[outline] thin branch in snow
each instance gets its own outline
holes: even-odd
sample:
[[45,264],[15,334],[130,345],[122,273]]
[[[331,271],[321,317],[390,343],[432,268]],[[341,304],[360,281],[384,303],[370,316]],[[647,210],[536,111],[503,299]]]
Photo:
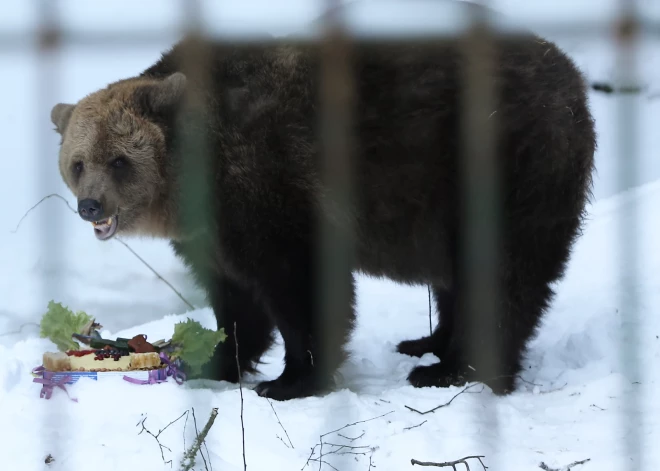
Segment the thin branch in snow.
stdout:
[[247,470],[245,451],[245,435],[243,415],[243,398],[241,378],[241,373],[239,361],[239,355],[238,351],[239,349],[239,345],[237,339],[237,326],[235,321],[234,324],[234,335],[236,354],[235,358],[238,372],[238,377],[239,387],[241,402],[241,409],[240,413],[242,433],[242,446],[243,454],[244,470]]
[[[410,411],[415,412],[421,415],[424,415],[435,412],[437,410],[448,406],[459,396],[467,392],[471,388],[481,383],[476,382],[463,388],[461,391],[456,394],[446,403],[442,404],[424,412],[422,412],[407,405],[403,405]],[[479,392],[483,391],[483,389]]]
[[402,430],[409,430],[420,427],[421,426],[428,421],[426,420],[425,420],[419,424],[410,427],[406,427]]
[[[194,422],[195,434],[196,437],[199,437],[199,430],[198,430],[194,408],[191,408]],[[204,456],[200,448],[200,454],[204,462],[205,468],[208,471],[209,471],[208,465]],[[204,445],[208,455],[208,449],[205,442],[204,441]],[[210,455],[209,457],[209,463],[210,461]],[[184,450],[186,449],[184,446]]]
[[[209,419],[199,435],[198,434],[190,449],[184,453],[180,466],[181,471],[190,471],[193,467],[195,463],[195,457],[210,430],[213,425],[218,413],[218,408],[213,408],[210,415]],[[193,411],[193,418],[194,416],[194,409]]]
[[574,467],[584,464],[590,461],[590,458],[580,461],[576,461],[562,468],[551,468],[543,462],[542,461],[539,465],[539,469],[540,468],[545,471],[569,471]]
[[[269,398],[266,398],[268,401],[275,415],[280,426],[286,435],[290,445],[291,445],[292,450],[294,447],[286,429],[284,427],[280,420],[278,415],[272,403]],[[283,442],[284,444],[284,441],[280,438]]]
[[428,304],[429,324],[429,335],[431,336],[433,332],[432,329],[432,317],[431,296],[431,290],[430,285],[427,285],[428,293]]
[[163,462],[167,464],[169,462],[171,466],[171,461],[165,461],[163,449],[166,449],[171,452],[170,448],[160,443],[159,437],[166,429],[179,420],[185,415],[189,413],[187,409],[183,414],[166,425],[163,429],[159,430],[157,434],[155,434],[145,427],[145,423],[147,419],[146,415],[136,426],[141,426],[142,428],[138,434],[139,435],[144,432],[152,436],[157,442],[159,446]]
[[485,456],[479,455],[475,455],[471,456],[467,456],[458,460],[439,463],[433,462],[421,462],[417,460],[411,458],[411,464],[414,465],[424,466],[441,467],[450,467],[454,470],[456,470],[456,465],[461,464],[465,465],[468,471],[470,470],[467,460],[472,459],[477,459],[480,463],[485,471],[488,468],[481,459],[486,457]]
[[[347,454],[356,455],[368,455],[370,450],[372,456],[377,447],[365,446],[357,446],[324,442],[324,438],[329,435],[335,433],[340,437],[344,438],[352,442],[364,436],[365,432],[353,439],[338,433],[340,431],[352,426],[381,418],[394,412],[394,410],[372,418],[351,423],[332,431],[325,433],[320,436],[320,442],[312,447],[310,454],[301,470],[308,466],[310,462],[319,462],[319,469],[321,469],[322,464],[326,464],[336,470],[336,468],[323,459],[332,454],[343,455]],[[329,451],[325,453],[323,451],[323,444],[333,448]],[[314,457],[315,451],[319,446],[319,457]],[[370,455],[370,461],[369,470],[374,466]]]
[[[161,275],[148,263],[131,248],[130,245],[125,242],[119,237],[115,237],[114,240],[115,240],[123,245],[151,271],[155,276],[166,284],[190,309],[195,309],[194,305],[187,300],[174,286]],[[59,194],[54,193],[44,197],[27,211],[19,221],[15,229],[11,232],[16,234],[22,222],[29,213],[35,209],[46,200],[52,198],[57,198],[64,202],[69,210],[74,214],[78,214],[76,210],[70,206],[67,200]]]
[[341,434],[338,434],[338,436],[346,439],[352,442],[361,438],[365,435],[365,431],[363,431],[362,434],[356,437],[352,438],[346,436]]

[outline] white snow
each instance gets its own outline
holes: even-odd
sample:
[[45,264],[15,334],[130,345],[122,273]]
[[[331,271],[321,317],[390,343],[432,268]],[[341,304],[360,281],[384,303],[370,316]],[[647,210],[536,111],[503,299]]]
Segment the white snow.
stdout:
[[[530,345],[524,378],[515,394],[499,399],[478,384],[449,405],[423,417],[404,406],[423,411],[447,402],[462,389],[412,388],[404,379],[413,366],[435,361],[431,355],[419,360],[394,353],[396,342],[428,333],[427,291],[363,277],[359,279],[358,326],[350,345],[351,359],[342,368],[339,388],[326,396],[270,403],[250,390],[259,380],[279,375],[283,351],[280,343],[266,355],[262,376],[246,378],[243,390],[247,469],[301,470],[321,435],[351,423],[386,415],[339,432],[324,437],[323,454],[333,451],[333,444],[351,444],[367,454],[324,455],[323,470],[372,469],[381,471],[411,469],[410,459],[440,462],[471,455],[485,455],[484,462],[492,471],[538,469],[540,461],[555,469],[586,458],[591,459],[574,470],[656,469],[660,464],[660,407],[655,399],[660,372],[660,253],[657,242],[660,201],[657,121],[660,116],[660,101],[639,97],[639,171],[632,188],[621,194],[617,185],[618,135],[615,97],[592,93],[591,104],[599,130],[598,173],[590,219],[538,337]],[[157,441],[136,425],[146,417],[145,426],[154,433],[194,406],[200,431],[214,406],[219,412],[202,451],[215,469],[243,470],[239,387],[225,383],[199,382],[138,386],[119,380],[104,384],[84,379],[68,389],[77,403],[57,388],[50,400],[39,399],[40,385],[33,383],[30,370],[40,364],[43,351],[55,351],[55,345],[39,336],[37,324],[51,299],[96,316],[105,327],[103,336],[130,336],[144,332],[152,339],[169,337],[175,323],[189,316],[213,328],[214,314],[164,241],[127,240],[131,247],[199,308],[192,311],[119,242],[98,243],[89,227],[54,197],[44,202],[23,220],[17,233],[12,232],[27,209],[49,193],[58,193],[74,204],[57,171],[57,137],[48,116],[56,101],[73,101],[113,80],[140,72],[170,44],[164,40],[125,49],[66,46],[50,70],[28,46],[15,52],[0,48],[0,89],[4,90],[0,121],[3,169],[0,173],[0,299],[0,457],[3,470],[166,469]],[[86,1],[64,1],[61,13],[73,29],[176,28],[177,2],[170,2],[154,16],[157,2],[114,2],[92,7]],[[524,21],[537,19],[586,17],[596,8],[599,18],[615,11],[616,2],[499,0],[494,6]],[[615,72],[613,46],[609,41],[552,37],[572,55],[592,80],[610,80]],[[290,2],[280,9],[260,0],[269,13],[254,22],[276,29],[277,15],[288,15],[285,28],[296,29],[320,11],[320,2]],[[646,40],[640,53],[640,76],[651,92],[660,90],[660,41]],[[0,22],[3,31],[27,31],[34,26],[35,5],[17,0],[4,7]],[[159,435],[165,457],[176,470],[184,452],[184,417]],[[627,264],[620,238],[622,224],[630,225],[635,214],[638,220],[633,242],[639,258],[636,278],[624,281],[621,269]],[[213,10],[212,2],[203,2],[211,18],[250,19],[250,6]],[[642,463],[632,462],[625,444],[632,429],[641,442]],[[639,2],[649,18],[660,18],[657,2]],[[622,354],[623,346],[634,348],[639,363],[634,368]],[[191,415],[185,426],[185,446],[195,438]],[[292,441],[293,449],[274,414],[273,407]],[[624,327],[637,333],[637,338],[624,337]],[[639,424],[630,424],[628,414],[632,409]],[[48,453],[56,460],[47,466],[43,462]],[[195,470],[205,469],[198,454]],[[319,469],[319,461],[312,461],[308,469]],[[475,460],[469,468],[482,469]]]

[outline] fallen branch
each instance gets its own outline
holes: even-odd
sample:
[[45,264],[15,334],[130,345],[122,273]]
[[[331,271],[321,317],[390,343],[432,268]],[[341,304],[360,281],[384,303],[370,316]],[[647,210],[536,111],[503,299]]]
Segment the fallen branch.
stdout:
[[237,339],[237,329],[236,322],[234,322],[234,335],[236,354],[235,358],[238,372],[238,377],[239,387],[241,402],[241,409],[240,413],[242,432],[242,444],[243,454],[244,470],[247,470],[245,451],[245,436],[243,414],[243,398],[241,378],[241,374],[238,351],[239,347]]
[[410,411],[415,412],[421,415],[424,415],[435,412],[437,410],[449,406],[453,401],[455,399],[459,396],[467,392],[471,388],[482,383],[476,382],[467,386],[459,392],[452,397],[448,402],[440,405],[424,412],[422,412],[407,405],[403,405]]
[[431,290],[430,285],[427,285],[428,295],[428,304],[429,324],[429,334],[431,337],[433,333],[432,326],[432,316],[431,295]]
[[[319,470],[322,464],[326,464],[334,469],[335,467],[323,458],[333,454],[340,455],[356,455],[356,460],[359,455],[366,455],[371,451],[369,469],[375,467],[372,463],[372,457],[373,453],[377,448],[369,446],[356,446],[344,444],[326,443],[324,444],[333,448],[329,451],[323,454],[324,437],[337,432],[337,436],[344,438],[352,442],[364,436],[365,432],[354,438],[350,438],[338,433],[340,431],[352,426],[381,418],[394,412],[393,410],[384,414],[368,419],[355,422],[344,426],[335,430],[320,435],[320,442],[311,448],[310,454],[301,470],[308,466],[310,462],[319,462]],[[319,457],[314,457],[315,451],[319,446]]]
[[[286,429],[284,427],[280,420],[278,415],[272,403],[269,398],[266,398],[268,401],[275,415],[280,426],[286,435],[290,445],[293,450],[294,447]],[[287,448],[289,446],[280,438]]]
[[[195,412],[193,407],[192,412],[195,430],[195,436],[199,438],[199,431],[197,425]],[[205,469],[209,471],[209,468],[206,459],[200,448],[199,452],[202,459],[204,461]],[[206,449],[207,455],[208,453],[208,447],[206,446],[206,442],[204,441],[204,445]],[[185,434],[184,437],[184,450],[186,449],[185,444]],[[211,462],[210,457],[209,455],[209,462]],[[184,430],[185,428],[185,423],[184,425]],[[212,470],[212,465],[211,468]]]
[[[125,242],[120,237],[115,237],[114,240],[115,240],[123,245],[151,271],[156,277],[162,281],[191,309],[195,309],[194,305],[187,300],[174,286],[161,275],[148,263],[140,256]],[[74,214],[78,214],[76,210],[70,206],[67,200],[59,194],[53,193],[55,194],[50,194],[44,197],[27,211],[19,221],[15,229],[10,232],[16,233],[24,219],[26,218],[29,213],[35,209],[46,200],[52,198],[57,198],[64,202],[69,210]]]
[[218,412],[218,408],[213,408],[210,415],[209,419],[199,435],[197,436],[190,449],[183,456],[180,466],[181,471],[190,471],[195,464],[195,457],[205,439],[217,416]]
[[485,471],[488,467],[483,463],[482,458],[485,458],[485,456],[477,455],[472,456],[467,456],[458,460],[440,463],[430,462],[421,462],[415,459],[411,459],[411,464],[414,465],[424,466],[443,467],[450,467],[455,471],[458,464],[462,464],[466,467],[468,471],[470,470],[467,460],[472,459],[477,459],[480,463]]
[[187,409],[183,414],[168,424],[156,434],[153,433],[148,429],[144,425],[147,419],[146,415],[136,426],[141,426],[142,428],[138,434],[139,435],[144,432],[148,433],[150,435],[155,439],[159,446],[161,454],[162,459],[165,464],[171,464],[171,460],[165,461],[163,449],[166,449],[171,452],[170,448],[160,443],[159,437],[166,429],[179,420],[185,415],[189,413]]
[[590,458],[580,461],[576,461],[562,468],[551,468],[543,462],[542,461],[539,465],[539,469],[540,468],[545,471],[570,471],[573,467],[584,464],[590,461]]
[[402,430],[409,430],[422,426],[425,422],[426,424],[427,420],[425,420],[419,424],[410,427],[406,427]]

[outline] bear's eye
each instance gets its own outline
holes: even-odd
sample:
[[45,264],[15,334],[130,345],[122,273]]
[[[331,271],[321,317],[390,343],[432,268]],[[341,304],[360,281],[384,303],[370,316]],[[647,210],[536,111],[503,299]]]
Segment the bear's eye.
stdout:
[[74,162],[73,169],[76,174],[80,174],[81,173],[83,168],[83,163],[80,161]]
[[111,166],[115,168],[122,168],[126,166],[127,162],[126,158],[124,157],[118,157],[111,161]]

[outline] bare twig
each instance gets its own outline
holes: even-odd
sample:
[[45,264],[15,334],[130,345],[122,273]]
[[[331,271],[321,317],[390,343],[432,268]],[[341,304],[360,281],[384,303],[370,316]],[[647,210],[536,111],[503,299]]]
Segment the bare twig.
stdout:
[[10,233],[16,233],[23,221],[27,216],[31,212],[35,209],[42,203],[46,200],[52,198],[58,198],[63,201],[70,210],[75,214],[77,214],[77,211],[73,209],[65,198],[58,194],[49,194],[43,198],[29,209],[26,212],[21,218],[18,223],[15,229]]
[[[115,237],[114,240],[115,240],[123,245],[150,270],[174,292],[186,305],[192,309],[195,309],[194,305],[187,300],[176,288],[162,276],[148,263],[140,256],[125,242],[120,237]],[[44,197],[27,211],[19,221],[15,229],[11,232],[16,234],[22,222],[26,218],[29,213],[35,209],[46,200],[52,198],[57,198],[64,202],[68,208],[73,214],[77,214],[76,210],[70,206],[67,200],[59,194],[54,193]]]
[[467,460],[472,459],[477,459],[480,463],[485,471],[488,468],[481,459],[486,457],[485,456],[479,455],[475,455],[471,456],[467,456],[458,460],[439,463],[431,462],[421,462],[415,459],[411,459],[411,464],[414,465],[426,466],[441,467],[450,467],[456,471],[456,465],[462,464],[466,467],[468,471],[470,470]]
[[[389,412],[373,418],[348,424],[336,430],[331,431],[324,434],[320,436],[320,445],[319,458],[323,458],[323,438],[328,435],[334,433],[338,432],[346,428],[362,423],[368,422],[385,416],[394,412],[393,410]],[[321,464],[319,462],[319,470]]]
[[235,358],[238,372],[238,377],[239,387],[241,402],[241,409],[240,413],[242,432],[242,440],[243,454],[244,470],[248,469],[247,468],[246,462],[245,447],[245,436],[243,416],[243,398],[241,378],[241,373],[239,359],[239,352],[238,354],[239,347],[237,339],[237,329],[236,322],[234,322],[234,335],[236,354]]
[[[196,420],[196,416],[194,410],[194,408],[191,408],[194,422],[195,434],[197,438],[199,437],[199,433]],[[200,448],[199,452],[202,459],[204,461],[205,469],[209,471],[208,465],[206,459]],[[206,447],[206,443],[205,441],[203,442],[208,454],[208,448]],[[185,440],[184,443],[184,449],[186,449],[185,446]],[[210,461],[210,455],[209,457],[209,463]]]
[[467,392],[467,390],[481,383],[476,382],[463,388],[461,391],[456,394],[446,403],[440,405],[432,409],[422,412],[409,406],[405,405],[408,410],[415,412],[421,415],[424,415],[435,412],[437,410],[449,406],[453,401],[455,399],[462,394]]
[[278,415],[270,399],[266,398],[268,401],[275,415],[280,426],[286,435],[290,445],[291,445],[292,450],[294,447],[286,429],[284,427],[280,420]]
[[209,419],[199,435],[197,436],[190,449],[183,456],[180,466],[181,471],[190,471],[195,463],[195,457],[205,439],[217,416],[218,412],[218,408],[213,408],[210,415]]
[[159,446],[162,458],[164,463],[171,463],[171,461],[165,461],[163,449],[166,449],[171,452],[170,448],[160,443],[159,438],[160,434],[173,424],[189,413],[189,411],[187,410],[177,418],[169,423],[162,429],[159,430],[157,434],[153,433],[148,429],[144,425],[147,419],[146,415],[136,426],[141,426],[142,428],[138,434],[139,435],[144,432],[145,432],[152,436],[157,442]]
[[432,317],[431,296],[431,290],[430,285],[427,285],[428,293],[428,304],[429,324],[429,335],[431,336],[433,332],[432,329]]
[[319,462],[319,469],[320,469],[322,464],[325,464],[329,466],[336,471],[340,471],[338,469],[328,462],[324,460],[317,458],[313,458],[309,460],[311,461],[315,461]]
[[352,442],[361,438],[365,435],[365,432],[363,430],[362,434],[356,437],[352,438],[346,436],[341,434],[338,434],[338,436],[346,439]]
[[573,467],[584,464],[590,461],[590,458],[580,461],[576,461],[562,468],[551,468],[546,464],[542,461],[539,465],[539,469],[540,468],[545,471],[570,471]]
[[402,430],[408,430],[416,428],[422,426],[425,422],[426,424],[427,420],[425,420],[419,424],[410,427],[406,427]]
[[[312,447],[310,454],[304,465],[301,469],[301,471],[312,462],[319,462],[319,470],[323,464],[326,464],[334,469],[337,469],[322,458],[333,454],[340,455],[350,454],[353,455],[367,455],[370,449],[372,455],[376,448],[368,446],[356,446],[344,444],[324,443],[324,437],[334,433],[338,436],[346,439],[352,442],[364,436],[365,432],[353,439],[338,433],[340,431],[352,426],[381,418],[394,412],[393,410],[384,414],[368,419],[359,421],[345,425],[338,429],[320,435],[320,442]],[[330,451],[323,453],[323,444],[333,447]],[[319,457],[314,457],[315,451],[319,446]],[[373,467],[371,456],[369,470]]]
[[348,424],[336,430],[321,435],[321,439],[322,438],[330,434],[335,433],[349,427],[362,423],[364,423],[378,419],[388,415],[394,412],[395,411],[391,411],[384,414],[368,419]]
[[123,245],[151,271],[158,278],[168,286],[188,307],[194,310],[195,308],[174,286],[161,275],[148,263],[140,256],[124,241],[116,236],[115,240]]

